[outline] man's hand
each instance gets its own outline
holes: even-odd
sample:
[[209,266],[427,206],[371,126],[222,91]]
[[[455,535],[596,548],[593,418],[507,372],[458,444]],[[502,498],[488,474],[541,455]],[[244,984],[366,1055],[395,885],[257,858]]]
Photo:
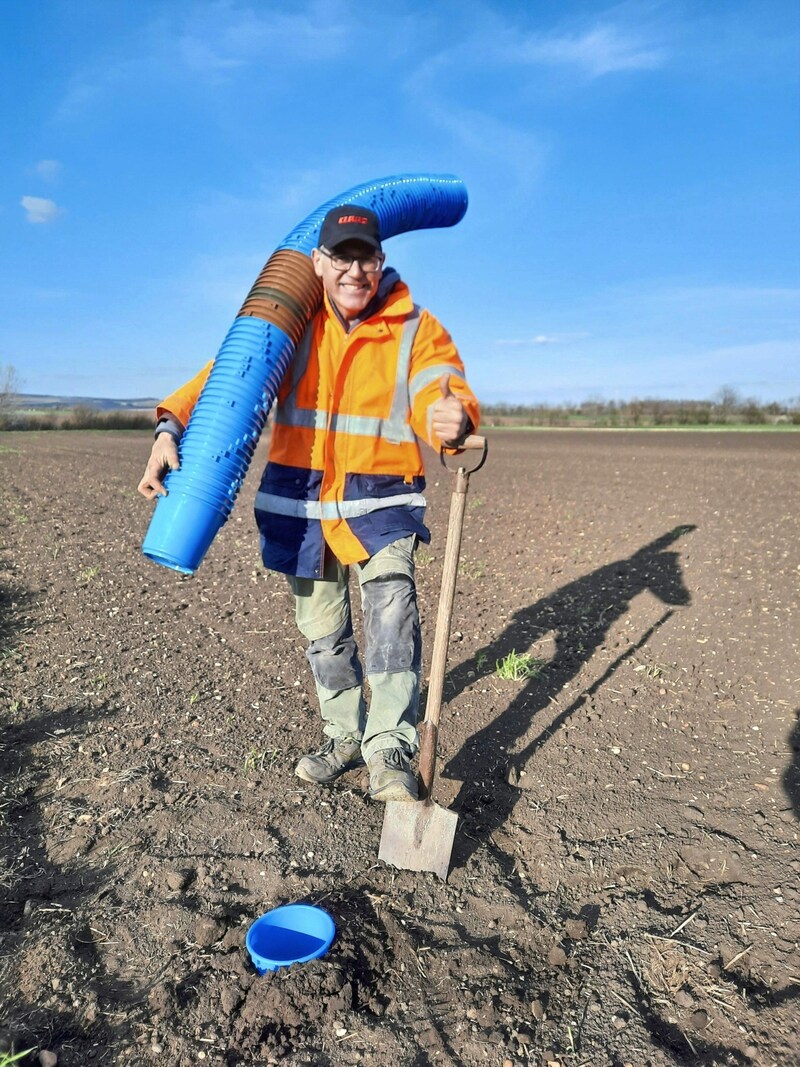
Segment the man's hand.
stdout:
[[168,495],[162,481],[167,471],[176,469],[180,466],[176,441],[169,432],[162,432],[156,437],[143,477],[137,487],[139,492],[150,501],[160,495]]
[[445,372],[439,380],[439,385],[442,396],[433,406],[432,419],[432,429],[444,447],[456,447],[466,431],[468,423],[468,417],[461,401],[451,392],[449,384],[450,374]]

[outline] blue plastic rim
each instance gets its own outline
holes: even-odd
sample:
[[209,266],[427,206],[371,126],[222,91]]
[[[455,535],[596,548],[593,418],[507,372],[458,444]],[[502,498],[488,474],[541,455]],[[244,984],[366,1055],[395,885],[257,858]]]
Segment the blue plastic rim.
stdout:
[[[144,555],[155,562],[184,574],[193,574],[227,516],[225,507],[211,499],[202,499],[185,492],[174,497],[159,497],[142,547]],[[171,551],[171,547],[175,542],[175,526],[180,532],[180,552]],[[163,506],[166,501],[171,501],[172,505],[168,507]]]
[[325,910],[316,906],[304,904],[291,904],[275,908],[258,918],[249,928],[246,937],[246,947],[255,968],[260,975],[294,964],[304,963],[324,955],[330,947],[336,933],[334,921]]

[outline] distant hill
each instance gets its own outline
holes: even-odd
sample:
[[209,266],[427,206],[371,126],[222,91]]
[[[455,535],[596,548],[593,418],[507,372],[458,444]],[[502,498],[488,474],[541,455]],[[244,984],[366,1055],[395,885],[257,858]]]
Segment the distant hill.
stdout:
[[18,393],[13,398],[12,406],[16,409],[30,409],[47,411],[79,407],[86,407],[99,411],[111,411],[152,412],[160,401],[154,398],[139,398],[121,399],[80,396],[61,396],[42,394]]

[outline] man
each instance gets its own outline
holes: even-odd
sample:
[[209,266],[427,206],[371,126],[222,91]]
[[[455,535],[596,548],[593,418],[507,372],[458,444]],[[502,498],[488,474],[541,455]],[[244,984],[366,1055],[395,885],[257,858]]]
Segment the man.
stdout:
[[[370,796],[379,801],[417,799],[417,783],[409,765],[417,747],[416,726],[420,689],[421,649],[414,571],[415,545],[431,540],[424,522],[424,468],[417,438],[424,439],[435,449],[456,447],[478,424],[478,403],[465,382],[463,365],[448,333],[429,312],[418,309],[396,271],[385,267],[377,216],[367,208],[346,204],[327,213],[311,260],[324,289],[323,305],[306,330],[278,392],[268,463],[254,504],[264,565],[286,574],[294,594],[298,627],[309,642],[307,655],[314,677],[327,741],[320,750],[300,759],[295,772],[305,781],[323,785],[367,761]],[[178,467],[177,442],[200,390],[202,373],[159,405],[155,444],[138,490],[149,499],[165,492],[161,480],[167,468]],[[358,579],[364,615],[365,663],[371,698],[369,713],[363,695],[363,673],[353,635],[348,584],[350,569]]]

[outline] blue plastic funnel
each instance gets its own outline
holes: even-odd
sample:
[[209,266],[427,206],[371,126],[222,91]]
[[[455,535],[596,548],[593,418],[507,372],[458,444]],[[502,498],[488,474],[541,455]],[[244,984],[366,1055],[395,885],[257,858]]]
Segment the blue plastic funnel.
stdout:
[[246,946],[255,968],[261,975],[292,964],[308,962],[325,954],[333,941],[335,934],[335,925],[329,914],[319,907],[305,904],[292,904],[275,908],[258,918],[250,927],[246,936]]

